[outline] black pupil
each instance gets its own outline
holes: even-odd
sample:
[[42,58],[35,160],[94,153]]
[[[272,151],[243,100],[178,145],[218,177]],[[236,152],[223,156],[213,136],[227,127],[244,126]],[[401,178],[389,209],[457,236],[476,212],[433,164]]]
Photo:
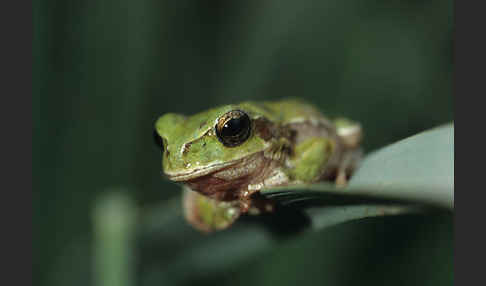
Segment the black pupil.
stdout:
[[221,132],[221,135],[227,137],[234,137],[240,135],[240,133],[245,132],[249,127],[250,121],[249,123],[248,117],[244,116],[241,116],[237,118],[233,118],[227,121],[224,125]]
[[156,146],[158,146],[163,152],[163,141],[162,139],[156,130],[154,130],[153,133],[153,139]]
[[244,112],[235,110],[236,111],[231,111],[226,114],[221,118],[216,126],[216,134],[218,138],[225,146],[230,147],[234,147],[239,145],[246,141],[249,137],[251,133],[251,121],[248,115]]

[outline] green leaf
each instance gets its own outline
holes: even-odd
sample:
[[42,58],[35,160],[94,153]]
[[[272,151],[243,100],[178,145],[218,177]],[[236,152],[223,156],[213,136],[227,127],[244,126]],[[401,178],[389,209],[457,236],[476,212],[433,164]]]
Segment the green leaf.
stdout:
[[313,219],[313,225],[317,227],[326,226],[349,220],[373,216],[399,214],[419,211],[425,208],[436,208],[452,210],[454,205],[454,130],[453,123],[415,135],[367,155],[346,188],[338,188],[329,183],[285,187],[263,190],[262,194],[268,198],[279,201],[281,204],[309,208],[308,213]]
[[95,285],[115,286],[129,286],[134,285],[134,241],[136,229],[137,213],[136,203],[122,191],[116,189],[106,194],[97,201],[93,211],[94,235],[94,249],[95,257],[94,261],[95,279]]
[[398,142],[382,149],[368,156],[361,167],[350,182],[349,187],[355,189],[372,190],[369,194],[395,199],[401,199],[453,209],[454,205],[454,127],[452,123],[444,126],[427,131]]

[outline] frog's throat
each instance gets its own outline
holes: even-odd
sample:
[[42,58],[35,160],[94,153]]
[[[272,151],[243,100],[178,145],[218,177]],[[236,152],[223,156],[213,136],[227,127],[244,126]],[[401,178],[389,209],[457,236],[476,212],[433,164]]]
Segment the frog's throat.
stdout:
[[181,173],[173,173],[165,172],[165,174],[170,180],[178,182],[182,182],[193,179],[210,174],[239,163],[245,159],[237,159],[232,161],[228,162],[214,164],[210,166],[202,167],[185,172]]

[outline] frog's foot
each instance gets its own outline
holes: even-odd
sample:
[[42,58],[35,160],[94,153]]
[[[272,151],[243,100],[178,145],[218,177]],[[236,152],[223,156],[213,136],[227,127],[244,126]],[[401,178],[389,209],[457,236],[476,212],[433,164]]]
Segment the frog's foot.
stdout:
[[276,207],[276,202],[265,198],[259,193],[258,193],[253,196],[252,201],[252,205],[248,212],[249,214],[254,215],[258,215],[264,213],[270,213],[274,211]]
[[241,193],[239,199],[239,204],[240,212],[242,213],[246,213],[250,211],[252,211],[252,213],[254,209],[252,196],[256,193],[259,192],[259,189],[254,189],[256,190],[246,190]]
[[362,149],[354,149],[356,150],[351,150],[344,154],[343,159],[340,164],[337,170],[335,181],[336,187],[344,187],[348,184],[348,179],[357,167],[362,157]]
[[201,231],[206,232],[211,232],[217,230],[221,230],[226,228],[233,224],[235,220],[239,217],[241,213],[239,205],[237,201],[232,201],[228,202],[215,200],[184,187],[183,194],[184,215],[186,219],[192,226]]
[[240,205],[239,203],[240,212],[242,213],[246,213],[250,210],[251,206],[251,201],[248,199],[240,199]]
[[336,187],[344,187],[346,186],[348,181],[346,171],[344,170],[339,170],[336,177],[335,181]]
[[262,213],[273,212],[275,208],[275,202],[264,198],[259,192],[253,192],[245,197],[241,196],[239,201],[240,205],[240,213],[247,213],[251,215],[258,215]]

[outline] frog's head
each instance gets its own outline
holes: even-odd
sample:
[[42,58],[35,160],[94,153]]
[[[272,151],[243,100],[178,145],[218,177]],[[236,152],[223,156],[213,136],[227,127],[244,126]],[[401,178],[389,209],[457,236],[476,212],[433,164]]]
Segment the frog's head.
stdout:
[[162,157],[163,171],[172,181],[186,181],[206,175],[228,167],[251,155],[264,150],[271,145],[269,141],[271,134],[269,121],[258,108],[253,108],[251,104],[240,104],[223,106],[190,116],[171,113],[162,116],[155,122],[155,137],[162,149]]

